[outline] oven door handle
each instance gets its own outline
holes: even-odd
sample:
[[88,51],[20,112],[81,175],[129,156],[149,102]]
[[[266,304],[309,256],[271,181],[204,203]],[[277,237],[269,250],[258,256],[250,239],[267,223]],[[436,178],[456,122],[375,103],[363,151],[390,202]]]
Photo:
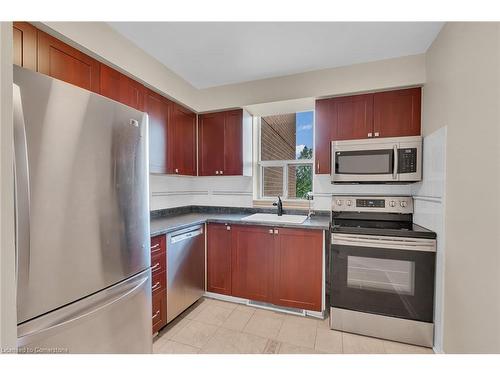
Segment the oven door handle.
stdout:
[[364,235],[355,235],[334,233],[332,236],[332,245],[338,245],[362,247],[369,247],[389,249],[415,251],[436,252],[436,240],[432,239],[384,236]]

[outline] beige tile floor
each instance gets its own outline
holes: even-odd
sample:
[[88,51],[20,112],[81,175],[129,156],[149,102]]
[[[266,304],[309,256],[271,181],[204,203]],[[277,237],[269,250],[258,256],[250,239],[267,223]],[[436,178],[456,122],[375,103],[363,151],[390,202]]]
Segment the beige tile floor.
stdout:
[[356,354],[433,354],[431,349],[368,337],[330,330],[327,319],[322,320],[279,313],[212,299],[203,298],[164,328],[153,341],[153,352],[163,354],[192,354],[196,353],[227,354],[323,354],[328,353],[339,354],[343,353]]

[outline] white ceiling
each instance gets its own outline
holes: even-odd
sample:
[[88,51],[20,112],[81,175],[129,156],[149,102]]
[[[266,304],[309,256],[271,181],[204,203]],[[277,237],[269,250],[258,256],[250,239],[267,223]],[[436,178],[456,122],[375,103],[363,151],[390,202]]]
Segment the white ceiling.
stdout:
[[241,23],[197,22],[110,22],[112,27],[176,73],[197,88],[204,88],[292,74],[422,53],[426,51],[444,24],[439,22],[330,22],[326,23],[300,22]]

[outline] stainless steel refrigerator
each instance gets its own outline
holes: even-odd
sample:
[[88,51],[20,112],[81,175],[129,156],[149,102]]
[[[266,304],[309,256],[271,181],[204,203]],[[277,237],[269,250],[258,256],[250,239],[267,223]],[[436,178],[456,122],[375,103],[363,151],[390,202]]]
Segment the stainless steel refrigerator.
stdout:
[[16,228],[18,342],[19,352],[66,353],[150,353],[152,349],[148,171],[148,123],[146,114],[91,92],[35,72],[14,65],[14,129]]

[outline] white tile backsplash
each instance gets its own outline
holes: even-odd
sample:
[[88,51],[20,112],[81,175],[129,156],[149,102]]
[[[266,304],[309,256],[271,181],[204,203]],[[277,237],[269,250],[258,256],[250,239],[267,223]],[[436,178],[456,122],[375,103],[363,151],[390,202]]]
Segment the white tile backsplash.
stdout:
[[412,195],[419,196],[441,198],[444,196],[445,167],[446,127],[442,127],[429,135],[425,136],[423,142],[423,178],[421,182],[412,185]]
[[446,145],[446,126],[424,137],[423,154],[423,177],[422,182],[412,185],[412,194],[414,197],[414,214],[413,219],[415,223],[434,231],[437,235],[436,270],[435,311],[435,347],[438,352],[442,352],[443,336],[443,308],[444,274],[445,228],[444,217],[445,211]]
[[375,194],[386,195],[411,195],[411,185],[402,185],[396,184],[392,185],[384,184],[332,184],[331,181],[330,175],[315,175],[313,183],[314,196],[314,208],[317,210],[331,210],[331,194],[366,194],[371,195]]
[[237,206],[240,207],[251,207],[253,202],[252,191],[252,177],[232,176],[208,177],[174,176],[156,175],[150,175],[150,209],[154,210],[191,205]]

